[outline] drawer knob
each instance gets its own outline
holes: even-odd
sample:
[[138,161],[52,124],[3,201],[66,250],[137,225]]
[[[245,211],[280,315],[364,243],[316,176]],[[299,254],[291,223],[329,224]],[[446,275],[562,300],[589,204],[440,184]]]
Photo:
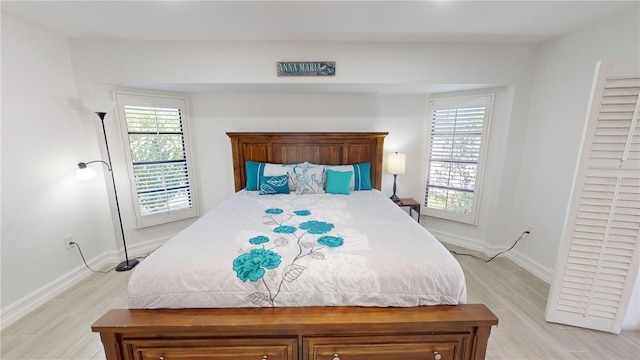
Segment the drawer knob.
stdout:
[[432,354],[434,354],[434,360],[441,360],[442,357],[440,353],[436,351]]
[[339,354],[334,354],[333,360],[340,360],[339,356],[337,355]]
[[265,354],[262,358],[262,360],[267,360],[268,358],[267,354],[266,356]]
[[160,360],[164,360],[164,356],[160,356],[159,359]]

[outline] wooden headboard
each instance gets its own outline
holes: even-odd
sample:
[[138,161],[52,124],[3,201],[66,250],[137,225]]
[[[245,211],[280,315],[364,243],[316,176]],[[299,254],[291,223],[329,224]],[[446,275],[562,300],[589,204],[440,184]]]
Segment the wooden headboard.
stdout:
[[243,189],[246,184],[246,177],[245,162],[250,161],[270,163],[288,164],[299,163],[306,161],[317,164],[334,165],[344,165],[369,162],[371,166],[371,179],[372,187],[381,190],[383,149],[384,139],[388,132],[227,132],[232,146],[235,192]]

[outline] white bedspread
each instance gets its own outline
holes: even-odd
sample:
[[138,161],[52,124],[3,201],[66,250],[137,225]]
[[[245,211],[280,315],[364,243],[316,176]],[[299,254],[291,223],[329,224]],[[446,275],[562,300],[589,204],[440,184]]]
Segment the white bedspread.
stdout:
[[452,255],[426,230],[377,190],[353,192],[349,195],[263,195],[243,190],[230,197],[146,258],[133,270],[128,289],[130,308],[202,308],[268,306],[326,306],[345,305],[385,307],[389,306],[404,307],[410,306],[466,303],[466,289],[463,271]]

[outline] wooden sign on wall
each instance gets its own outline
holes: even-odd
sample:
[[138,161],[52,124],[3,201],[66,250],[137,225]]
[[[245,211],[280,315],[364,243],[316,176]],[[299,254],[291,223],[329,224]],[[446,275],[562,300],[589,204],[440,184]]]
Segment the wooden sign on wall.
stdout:
[[310,62],[277,62],[277,76],[335,76],[336,65],[334,61],[314,61]]

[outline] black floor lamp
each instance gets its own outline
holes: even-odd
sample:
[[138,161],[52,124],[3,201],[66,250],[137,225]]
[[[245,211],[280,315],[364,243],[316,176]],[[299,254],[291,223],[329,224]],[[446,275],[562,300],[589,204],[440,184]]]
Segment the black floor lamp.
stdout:
[[124,230],[122,220],[117,191],[113,171],[104,122],[106,112],[94,112],[100,118],[104,137],[106,150],[108,158],[108,162],[97,160],[86,162],[80,162],[77,164],[78,168],[76,176],[80,179],[88,179],[94,177],[96,174],[94,170],[87,167],[88,164],[95,163],[101,163],[106,165],[111,175],[113,189],[121,234],[124,248],[125,260],[117,265],[115,269],[117,271],[127,271],[132,269],[140,262],[134,259],[130,260],[128,256]]

